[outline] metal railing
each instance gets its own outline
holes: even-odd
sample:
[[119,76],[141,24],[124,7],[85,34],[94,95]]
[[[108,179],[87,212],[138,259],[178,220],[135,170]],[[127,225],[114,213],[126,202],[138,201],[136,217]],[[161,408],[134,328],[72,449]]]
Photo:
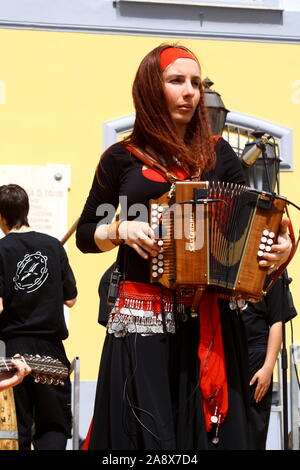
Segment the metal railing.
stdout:
[[72,437],[72,450],[79,450],[80,439],[79,432],[80,407],[80,361],[79,357],[75,357],[71,363],[70,370],[70,375],[73,374],[72,389],[72,411],[73,418],[72,430],[73,428]]
[[300,344],[292,344],[290,347],[290,404],[291,402],[290,411],[291,428],[290,437],[290,448],[293,450],[299,450],[299,382],[298,371],[297,367],[300,362]]

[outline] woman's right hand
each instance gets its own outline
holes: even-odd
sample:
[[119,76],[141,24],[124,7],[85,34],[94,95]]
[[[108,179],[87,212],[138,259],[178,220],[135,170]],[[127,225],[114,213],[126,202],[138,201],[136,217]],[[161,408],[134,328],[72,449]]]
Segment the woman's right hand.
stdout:
[[139,221],[122,221],[119,225],[118,229],[119,237],[124,240],[126,244],[134,249],[143,259],[148,259],[150,254],[152,256],[157,256],[158,252],[158,248],[155,239],[154,232],[148,223]]

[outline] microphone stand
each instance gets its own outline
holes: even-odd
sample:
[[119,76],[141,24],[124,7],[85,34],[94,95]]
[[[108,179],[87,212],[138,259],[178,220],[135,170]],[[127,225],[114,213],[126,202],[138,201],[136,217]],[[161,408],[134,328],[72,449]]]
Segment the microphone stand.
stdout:
[[[283,420],[282,418],[283,426],[283,449],[287,451],[288,447],[288,398],[287,381],[288,359],[286,344],[286,336],[284,308],[284,304],[286,299],[290,309],[294,306],[290,306],[291,297],[288,295],[289,283],[293,280],[287,277],[286,269],[281,276],[282,287],[281,306],[282,330],[281,370],[282,388],[282,406]],[[242,157],[242,161],[245,167],[248,167],[254,164],[257,158],[261,155],[264,162],[264,166],[267,184],[271,193],[273,190],[270,175],[267,166],[266,144],[271,137],[262,138],[262,135],[257,134],[257,138],[255,142],[255,146],[251,149]],[[279,194],[279,165],[276,172],[277,188]]]
[[[283,417],[283,446],[284,450],[288,450],[289,446],[288,419],[288,401],[287,376],[288,362],[286,346],[286,331],[285,324],[287,321],[291,321],[293,317],[297,315],[297,313],[293,301],[291,293],[289,289],[289,284],[293,281],[288,275],[287,270],[284,270],[281,276],[282,286],[282,352],[282,375]],[[288,309],[288,318],[285,314],[284,305],[285,301]]]
[[[283,430],[283,450],[288,450],[289,444],[288,421],[288,388],[287,386],[288,382],[287,378],[288,370],[288,356],[286,344],[286,329],[285,324],[287,320],[285,313],[285,300],[289,304],[289,300],[292,300],[290,295],[289,297],[289,285],[292,280],[288,277],[286,268],[281,275],[282,288],[281,307],[282,331],[281,365],[282,391],[282,410],[283,418],[282,416]],[[263,150],[263,156],[265,164],[265,169],[269,187],[271,188],[272,184],[271,185],[270,176],[266,164],[266,156]],[[280,193],[279,172],[279,164],[276,170],[276,177],[278,195]],[[276,146],[274,142],[275,157],[277,157],[276,152]],[[289,310],[290,309],[295,307],[289,305]]]
[[[282,407],[283,441],[283,450],[288,450],[289,445],[288,422],[288,388],[287,386],[288,382],[287,378],[288,370],[288,357],[286,345],[286,329],[285,325],[286,319],[284,314],[285,310],[285,301],[288,300],[288,294],[289,284],[293,280],[288,278],[286,269],[281,276],[282,287],[281,306],[282,332],[281,364],[282,395]],[[271,182],[269,173],[266,162],[267,157],[265,151],[265,145],[262,151],[262,157],[264,162],[265,170],[267,181],[269,188],[269,192],[273,190]],[[278,195],[280,191],[279,184],[279,166],[277,169],[277,174],[276,178]]]
[[288,363],[288,359],[286,345],[286,335],[285,320],[283,312],[284,312],[284,301],[286,294],[286,289],[289,287],[284,278],[287,277],[285,270],[282,276],[282,297],[281,304],[282,326],[282,339],[281,362],[282,390],[282,399],[283,421],[283,450],[288,450],[288,398],[287,379]]

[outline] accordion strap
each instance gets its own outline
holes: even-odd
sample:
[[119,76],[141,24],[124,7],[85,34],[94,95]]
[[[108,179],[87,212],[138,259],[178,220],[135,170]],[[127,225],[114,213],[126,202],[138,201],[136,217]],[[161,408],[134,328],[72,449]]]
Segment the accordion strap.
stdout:
[[124,144],[124,147],[144,163],[151,168],[156,170],[159,173],[171,183],[175,182],[178,178],[175,174],[168,170],[150,155],[143,152],[135,147],[130,145],[131,144]]
[[285,269],[292,259],[297,249],[299,243],[300,237],[300,233],[299,233],[297,241],[296,241],[291,219],[290,219],[287,207],[284,208],[289,219],[288,229],[289,227],[289,235],[291,239],[292,244],[292,248],[289,256],[286,262],[281,265],[273,274],[268,285],[267,286],[264,290],[264,294],[265,294],[270,291],[271,287],[272,288],[276,281]]
[[[157,161],[153,156],[148,153],[146,153],[127,143],[123,143],[123,145],[127,150],[133,154],[149,167],[156,170],[160,174],[170,182],[171,184],[180,179],[176,174],[166,168]],[[214,146],[216,146],[218,142],[222,137],[221,135],[214,135],[210,137]],[[196,175],[189,175],[189,179],[193,180],[200,181],[201,172],[199,170]]]
[[[166,168],[162,165],[153,157],[148,153],[146,153],[129,144],[123,144],[125,148],[144,163],[152,169],[154,169],[168,181],[172,184],[176,181],[181,179],[174,173]],[[200,180],[199,173],[195,176],[189,176],[190,179],[196,179]]]

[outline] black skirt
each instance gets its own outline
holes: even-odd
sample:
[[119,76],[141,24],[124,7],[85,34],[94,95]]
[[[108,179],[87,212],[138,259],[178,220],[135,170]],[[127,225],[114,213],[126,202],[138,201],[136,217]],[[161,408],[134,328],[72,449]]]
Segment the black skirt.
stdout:
[[248,449],[248,423],[247,419],[248,385],[247,353],[243,332],[243,327],[240,317],[235,312],[222,308],[223,336],[228,378],[229,394],[229,413],[219,432],[220,440],[217,446],[211,444],[211,436],[206,433],[204,421],[201,393],[199,386],[199,361],[198,356],[199,334],[199,318],[190,318],[185,322],[181,322],[178,326],[176,334],[160,334],[148,336],[133,333],[119,339],[108,333],[103,348],[96,394],[94,413],[88,447],[89,450],[194,450],[221,449]]

